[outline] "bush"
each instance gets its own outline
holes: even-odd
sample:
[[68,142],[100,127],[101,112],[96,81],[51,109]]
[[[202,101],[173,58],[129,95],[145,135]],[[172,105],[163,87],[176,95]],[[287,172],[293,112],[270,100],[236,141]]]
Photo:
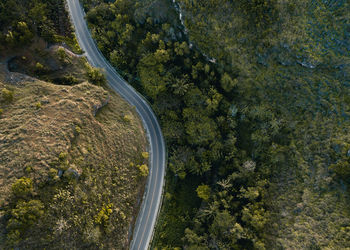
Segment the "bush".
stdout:
[[25,170],[26,173],[29,173],[33,171],[33,168],[30,166],[26,166],[24,170]]
[[50,168],[49,173],[49,177],[53,179],[57,176],[58,172],[58,170],[53,168]]
[[40,109],[41,107],[42,106],[40,101],[38,101],[35,105],[37,109]]
[[146,161],[149,157],[149,153],[147,152],[142,152],[142,156]]
[[67,84],[70,85],[74,85],[79,83],[77,82],[79,82],[77,78],[72,75],[68,75],[68,76],[63,77],[63,81]]
[[113,212],[112,209],[113,204],[107,204],[109,205],[104,205],[97,215],[95,217],[95,223],[97,224],[101,224],[105,225],[108,221],[111,214]]
[[33,182],[30,178],[24,177],[21,178],[16,180],[14,184],[12,186],[12,192],[16,197],[20,197],[23,198],[29,196],[33,191]]
[[37,200],[31,200],[27,202],[25,201],[21,201],[17,203],[15,208],[13,208],[10,212],[11,217],[7,224],[7,231],[8,229],[7,239],[10,244],[14,244],[18,243],[21,239],[21,234],[37,221],[44,213],[44,206],[41,201]]
[[106,85],[107,80],[106,80],[105,76],[100,69],[92,67],[89,64],[88,67],[88,71],[87,73],[88,77],[92,84],[99,86],[103,86]]
[[131,117],[128,115],[124,115],[123,118],[124,121],[129,123],[130,121],[131,123]]
[[13,91],[11,91],[5,88],[3,88],[2,91],[2,98],[4,101],[9,103],[13,101],[14,97],[14,95]]
[[82,133],[81,132],[81,128],[77,125],[75,128],[75,132],[78,134]]
[[204,201],[208,201],[210,196],[211,190],[209,186],[207,185],[200,185],[196,190],[198,197],[204,200]]
[[63,48],[59,48],[56,53],[59,61],[64,62],[62,63],[66,63],[66,60],[67,56],[65,50]]
[[140,172],[140,175],[143,177],[147,177],[149,173],[149,169],[148,169],[147,165],[143,164],[144,165],[139,165],[138,168]]
[[68,155],[68,153],[66,152],[61,152],[59,155],[59,160],[62,161],[66,159]]
[[35,66],[35,72],[39,74],[44,73],[45,72],[45,68],[44,65],[43,65],[39,62],[37,62]]

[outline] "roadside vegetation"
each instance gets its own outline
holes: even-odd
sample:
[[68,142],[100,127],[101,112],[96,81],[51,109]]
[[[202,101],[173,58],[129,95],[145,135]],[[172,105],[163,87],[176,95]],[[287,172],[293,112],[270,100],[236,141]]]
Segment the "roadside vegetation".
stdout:
[[184,247],[191,249],[206,249],[337,248],[349,248],[349,193],[347,188],[349,171],[349,47],[349,4],[345,1],[225,1],[179,1],[188,33],[187,37],[171,0],[151,0],[147,1],[121,0],[114,2],[84,0],[88,23],[101,51],[125,78],[130,83],[150,100],[159,119],[168,145],[169,157],[166,192],[153,246],[158,249]]

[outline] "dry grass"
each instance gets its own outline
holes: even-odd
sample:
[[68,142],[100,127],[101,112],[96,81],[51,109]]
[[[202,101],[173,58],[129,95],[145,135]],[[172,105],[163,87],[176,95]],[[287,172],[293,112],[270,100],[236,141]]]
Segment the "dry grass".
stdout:
[[[35,184],[33,198],[41,200],[45,206],[45,216],[22,232],[20,241],[16,246],[37,249],[43,246],[53,246],[60,248],[94,248],[98,247],[123,248],[128,245],[128,232],[137,204],[138,195],[142,192],[144,181],[139,175],[139,170],[130,163],[140,164],[146,161],[141,155],[146,149],[146,139],[142,125],[133,108],[112,92],[85,82],[74,86],[60,86],[34,79],[27,79],[20,74],[8,73],[3,66],[0,70],[0,89],[6,88],[14,92],[14,99],[12,103],[5,103],[0,99],[0,109],[4,110],[0,118],[0,209],[1,222],[0,247],[6,240],[5,230],[6,220],[3,216],[10,211],[15,202],[11,196],[10,188],[16,179],[25,176],[31,178]],[[113,210],[105,221],[99,223],[96,216],[110,203]],[[76,174],[76,178],[70,178],[68,168]],[[127,121],[123,118],[127,115],[131,119]],[[13,84],[3,83],[7,79]],[[10,247],[8,241],[3,247]],[[60,198],[63,192],[65,198]]]

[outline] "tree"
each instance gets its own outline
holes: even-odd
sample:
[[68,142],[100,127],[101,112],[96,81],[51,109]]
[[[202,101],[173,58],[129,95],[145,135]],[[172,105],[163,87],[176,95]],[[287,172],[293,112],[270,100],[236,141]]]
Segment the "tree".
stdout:
[[187,75],[184,75],[180,78],[176,78],[174,79],[175,83],[173,83],[171,87],[173,88],[173,90],[174,94],[182,96],[186,93],[192,84],[189,83],[189,80]]
[[87,74],[89,78],[89,79],[93,84],[99,86],[105,86],[107,81],[105,76],[99,68],[95,68],[87,64],[88,70]]
[[6,227],[8,231],[7,238],[10,244],[14,244],[18,243],[21,239],[21,235],[32,225],[38,221],[40,217],[44,215],[44,206],[40,200],[32,200],[28,201],[19,201],[16,205],[16,207],[11,210],[10,213],[11,218],[9,220]]
[[29,28],[26,22],[21,22],[21,21],[17,23],[13,31],[9,31],[6,36],[6,41],[10,46],[15,47],[20,45],[24,45],[30,43],[34,35],[33,34],[29,29]]
[[228,73],[225,72],[221,78],[221,85],[223,89],[227,92],[229,92],[233,90],[233,89],[237,84],[237,80],[235,79],[233,80]]
[[198,197],[204,200],[204,201],[208,201],[210,197],[211,190],[209,186],[207,185],[201,185],[199,186],[198,186],[196,190]]
[[33,182],[30,178],[24,177],[21,178],[16,180],[14,184],[12,186],[12,193],[17,197],[23,198],[28,196],[28,195],[32,194],[33,190]]

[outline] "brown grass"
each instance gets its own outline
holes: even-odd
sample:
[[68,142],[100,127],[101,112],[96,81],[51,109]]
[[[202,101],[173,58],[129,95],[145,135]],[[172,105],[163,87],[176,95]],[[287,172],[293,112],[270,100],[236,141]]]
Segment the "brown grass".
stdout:
[[[4,110],[0,118],[0,208],[1,223],[0,246],[5,243],[6,235],[4,231],[6,220],[3,216],[13,207],[10,188],[16,179],[24,176],[32,178],[35,184],[33,198],[41,200],[45,205],[45,216],[29,228],[24,231],[18,246],[35,249],[44,246],[54,246],[64,248],[94,248],[98,247],[125,248],[128,244],[128,232],[132,219],[133,210],[136,205],[139,194],[143,187],[144,181],[139,175],[138,169],[130,163],[140,164],[145,161],[141,155],[146,149],[146,139],[142,125],[133,108],[117,95],[100,87],[85,82],[74,86],[59,86],[35,79],[31,81],[18,79],[15,85],[2,82],[9,78],[4,67],[0,71],[0,89],[5,88],[14,91],[14,101],[10,103],[0,102],[0,109]],[[97,223],[96,217],[106,204],[112,204],[112,211],[107,220],[102,223]],[[73,170],[79,177],[69,178],[67,169]],[[59,158],[60,153],[66,153],[68,157]],[[12,74],[10,78],[15,78],[22,75]],[[125,115],[131,118],[125,122]],[[65,193],[64,199],[57,199]]]

